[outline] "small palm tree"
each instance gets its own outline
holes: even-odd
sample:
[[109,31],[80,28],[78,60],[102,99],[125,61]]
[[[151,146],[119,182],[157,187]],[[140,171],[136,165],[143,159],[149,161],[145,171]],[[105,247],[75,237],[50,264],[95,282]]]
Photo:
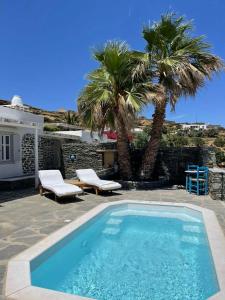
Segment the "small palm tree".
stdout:
[[194,37],[190,34],[193,28],[191,22],[185,23],[183,17],[178,18],[173,14],[168,14],[161,17],[160,21],[143,29],[143,36],[147,43],[146,50],[149,55],[149,65],[152,76],[151,80],[160,85],[165,97],[152,99],[155,107],[151,135],[143,160],[140,172],[144,179],[150,178],[154,169],[157,153],[159,148],[166,111],[166,106],[169,104],[172,110],[174,109],[178,99],[182,96],[195,96],[199,88],[204,86],[206,79],[211,79],[213,73],[220,71],[224,66],[220,58],[210,53],[210,47],[208,43],[204,42],[204,36]]
[[73,111],[69,110],[66,112],[65,112],[64,116],[64,120],[65,120],[67,124],[72,125],[78,125],[79,123],[79,117],[77,113]]
[[107,42],[103,49],[94,51],[94,57],[99,64],[99,67],[88,75],[89,82],[80,95],[78,101],[78,109],[84,124],[93,130],[98,130],[101,135],[106,126],[117,131],[117,138],[118,160],[121,176],[126,179],[130,179],[132,175],[129,148],[129,144],[128,135],[131,127],[134,122],[135,117],[145,103],[147,99],[151,94],[150,84],[145,84],[148,62],[146,54],[135,52],[131,52],[125,43],[117,42]]

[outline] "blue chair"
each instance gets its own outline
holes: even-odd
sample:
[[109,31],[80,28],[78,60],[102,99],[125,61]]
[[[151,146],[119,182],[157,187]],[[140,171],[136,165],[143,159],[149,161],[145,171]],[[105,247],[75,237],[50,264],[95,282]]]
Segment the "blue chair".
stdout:
[[[196,173],[199,166],[198,165],[190,164],[189,166],[188,164],[187,171],[196,171]],[[186,173],[186,190],[189,191],[189,181],[190,177],[192,174],[190,173]]]
[[208,167],[203,166],[197,168],[197,172],[192,174],[189,178],[189,187],[188,191],[191,193],[196,193],[197,195],[206,194],[204,195],[208,194]]

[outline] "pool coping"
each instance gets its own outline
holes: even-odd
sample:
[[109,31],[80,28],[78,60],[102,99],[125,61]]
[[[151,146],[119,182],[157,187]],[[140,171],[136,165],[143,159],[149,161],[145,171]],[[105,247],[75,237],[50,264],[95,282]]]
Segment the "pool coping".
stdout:
[[38,287],[31,285],[30,266],[30,261],[64,238],[101,212],[105,209],[111,206],[123,204],[144,204],[162,206],[185,207],[202,213],[203,218],[214,263],[220,290],[220,291],[207,299],[210,300],[225,300],[225,238],[222,231],[215,214],[212,210],[195,205],[186,203],[163,202],[157,201],[124,200],[123,200],[100,204],[75,220],[56,231],[33,246],[29,248],[10,260],[8,264],[5,286],[5,295],[7,299],[16,300],[38,300],[42,299],[47,300],[94,300],[94,299],[65,293]]

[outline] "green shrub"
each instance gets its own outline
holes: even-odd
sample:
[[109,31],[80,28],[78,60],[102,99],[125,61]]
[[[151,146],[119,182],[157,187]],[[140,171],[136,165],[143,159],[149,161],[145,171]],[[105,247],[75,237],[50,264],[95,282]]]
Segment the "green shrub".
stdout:
[[224,147],[225,145],[225,139],[221,137],[217,137],[214,142],[214,145],[218,147]]
[[168,147],[168,143],[165,137],[163,136],[160,141],[160,147]]
[[188,131],[188,136],[191,137],[195,138],[199,137],[203,137],[204,135],[204,131],[201,129],[198,130],[192,129]]
[[217,152],[216,150],[216,161],[219,166],[221,163],[225,163],[225,153],[222,151],[218,150]]
[[143,130],[143,132],[147,134],[149,136],[150,136],[152,128],[152,126],[145,126]]
[[144,131],[142,132],[137,133],[134,139],[133,144],[135,148],[140,149],[144,148],[147,144],[149,140],[149,134]]
[[60,130],[59,129],[57,126],[53,125],[44,125],[44,131],[49,131],[52,132]]
[[164,135],[161,141],[161,145],[169,147],[180,147],[187,146],[191,143],[189,143],[189,139],[185,136],[175,134],[172,134],[168,135]]
[[170,128],[169,128],[164,125],[163,124],[162,131],[163,134],[168,134],[170,130]]
[[212,129],[209,129],[205,131],[204,132],[204,136],[206,137],[213,138],[217,137],[217,136],[219,132],[219,130],[214,128],[210,128]]
[[193,141],[194,146],[199,147],[200,147],[204,146],[205,142],[203,141],[205,140],[200,137],[196,137],[192,139],[192,143]]

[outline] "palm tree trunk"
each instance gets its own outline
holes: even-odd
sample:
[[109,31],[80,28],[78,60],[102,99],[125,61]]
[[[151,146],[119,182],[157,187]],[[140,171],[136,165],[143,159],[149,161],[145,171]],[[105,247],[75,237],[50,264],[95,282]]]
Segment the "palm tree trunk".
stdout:
[[132,172],[130,155],[129,146],[128,136],[126,128],[122,118],[118,113],[117,116],[117,143],[118,157],[118,161],[120,173],[122,178],[128,180],[132,179]]
[[159,149],[161,137],[162,135],[162,129],[165,118],[166,105],[166,101],[156,104],[155,109],[155,111],[153,117],[153,121],[152,125],[151,136],[144,155],[140,171],[140,175],[142,179],[151,179],[154,170],[157,154]]

